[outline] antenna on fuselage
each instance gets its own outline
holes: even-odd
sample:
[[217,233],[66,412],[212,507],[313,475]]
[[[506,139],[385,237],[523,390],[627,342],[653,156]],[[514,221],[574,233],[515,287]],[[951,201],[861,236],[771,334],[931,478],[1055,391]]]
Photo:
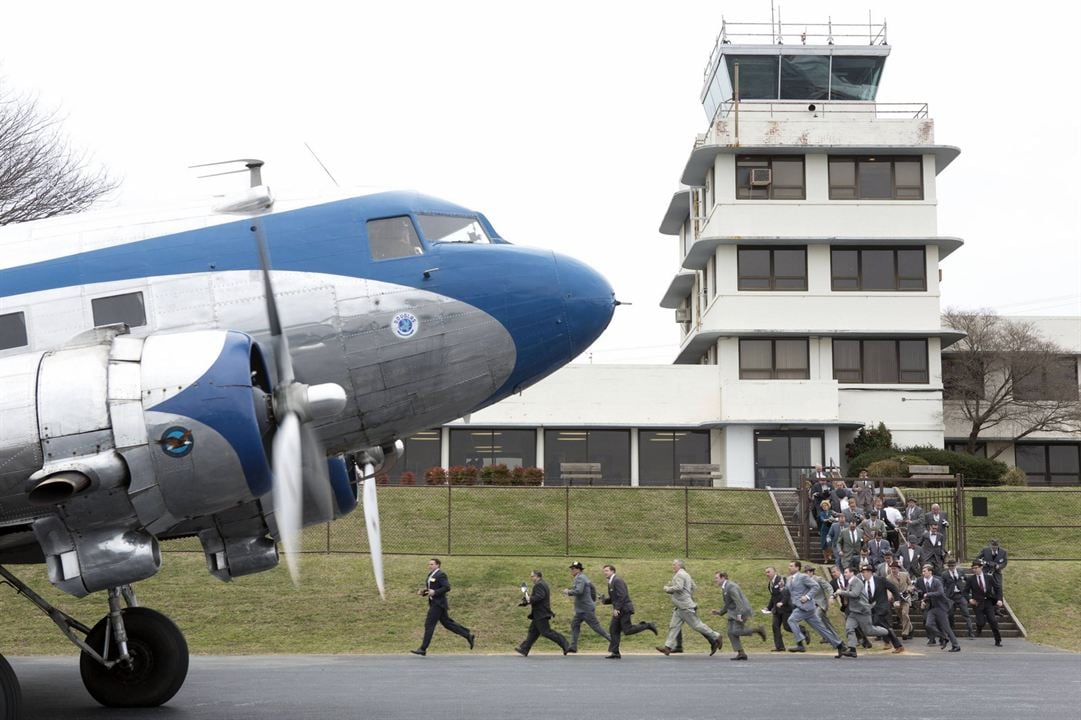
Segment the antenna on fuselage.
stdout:
[[236,163],[244,163],[244,169],[239,169],[197,176],[200,179],[244,172],[246,169],[250,174],[250,187],[254,188],[262,185],[261,170],[265,162],[258,159],[234,159],[231,160],[200,164],[189,166],[189,169],[218,166],[223,165],[230,165]]
[[241,195],[227,195],[222,201],[213,207],[214,212],[233,213],[248,213],[268,209],[274,205],[274,199],[269,187],[263,185],[261,172],[264,162],[258,159],[243,158],[238,159],[193,165],[188,167],[192,169],[244,163],[243,169],[229,170],[197,176],[199,179],[248,172],[250,177],[250,188]]

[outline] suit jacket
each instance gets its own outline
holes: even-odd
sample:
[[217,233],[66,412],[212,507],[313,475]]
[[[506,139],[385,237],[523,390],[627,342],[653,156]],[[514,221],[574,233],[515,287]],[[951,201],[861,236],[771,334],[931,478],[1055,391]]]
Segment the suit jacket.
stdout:
[[998,573],[1007,565],[1007,551],[999,546],[997,553],[993,558],[991,546],[987,546],[982,549],[976,558],[983,561],[987,572]]
[[767,608],[776,614],[785,608],[777,608],[777,603],[782,602],[788,603],[783,599],[785,584],[783,576],[778,574],[767,582],[767,589],[770,594],[770,596]]
[[673,576],[671,580],[663,589],[668,593],[673,604],[676,608],[684,610],[696,609],[697,605],[693,597],[693,593],[696,589],[696,584],[693,579],[685,569],[681,568]]
[[931,535],[925,535],[920,545],[922,555],[925,563],[931,563],[936,557],[940,564],[944,561],[946,549],[945,548],[945,537],[940,533],[932,540]]
[[815,596],[816,603],[821,609],[826,610],[829,605],[829,600],[833,595],[833,589],[831,584],[823,578],[816,575],[815,580],[819,589]]
[[922,575],[916,582],[916,587],[922,599],[928,602],[930,608],[934,609],[939,608],[950,609],[952,601],[946,596],[944,586],[940,578],[933,576],[929,579],[925,578]]
[[739,585],[727,579],[722,589],[722,594],[724,605],[720,610],[721,615],[727,614],[730,620],[736,620],[741,617],[743,622],[748,621],[752,615],[752,609],[750,604]]
[[530,603],[531,611],[527,618],[538,620],[545,620],[550,619],[555,616],[550,607],[550,593],[547,584],[542,580],[538,580],[533,586],[530,596]]
[[966,585],[966,574],[957,569],[957,579],[953,580],[951,572],[948,569],[939,575],[943,583],[946,595],[952,599],[956,600],[964,597]]
[[872,614],[879,615],[889,615],[892,600],[900,600],[900,589],[889,578],[873,577],[873,583],[874,587],[870,602]]
[[901,511],[904,525],[906,529],[906,537],[914,535],[918,538],[923,534],[923,510],[917,505],[910,509],[906,504],[905,509]]
[[932,513],[926,513],[923,517],[923,523],[925,527],[929,529],[931,524],[938,524],[939,530],[944,532],[949,523],[947,514],[945,512],[941,512],[936,516]]
[[621,615],[627,616],[632,615],[635,611],[634,607],[629,595],[629,591],[625,582],[622,578],[617,575],[613,575],[609,580],[609,594],[601,600],[605,604],[611,604],[614,609],[619,611]]
[[900,600],[900,593],[907,592],[910,596],[910,602],[915,589],[912,583],[911,577],[909,573],[903,570],[899,570],[896,575],[890,574],[885,577],[897,588],[899,593],[895,598]]
[[846,596],[840,594],[840,592],[845,586],[843,583],[843,578],[831,578],[829,583],[833,591],[833,596],[837,598],[843,612],[847,614],[848,600]]
[[850,528],[846,528],[840,532],[838,541],[839,546],[847,564],[857,556],[862,545],[863,536],[861,531],[857,528],[855,532],[855,540],[852,539],[852,533]]
[[574,577],[572,585],[568,590],[568,595],[574,598],[575,613],[591,613],[595,612],[595,603],[592,596],[590,579],[583,573],[580,573]]
[[964,593],[970,599],[976,601],[978,605],[986,601],[996,602],[1002,599],[1001,591],[992,574],[986,572],[981,575],[985,586],[982,590],[979,583],[979,578],[975,572],[966,577]]
[[429,603],[448,609],[449,604],[446,595],[452,589],[447,575],[440,567],[433,573],[431,573],[426,577],[425,584],[428,591],[428,596]]
[[[818,591],[817,582],[805,573],[798,572],[790,576],[788,586],[793,610],[798,609],[810,616],[814,615],[816,607],[814,596]],[[804,596],[808,599],[803,600]]]
[[910,560],[908,547],[906,543],[904,546],[899,549],[895,555],[903,568],[911,575],[919,575],[923,562],[923,555],[919,545],[913,548],[913,554]]
[[869,516],[860,523],[859,528],[867,539],[873,539],[875,531],[881,532],[884,537],[887,530],[885,521],[876,516]]
[[886,539],[882,538],[878,540],[871,539],[868,543],[869,555],[872,564],[877,565],[883,561],[884,553],[892,550],[890,543]]
[[847,605],[849,614],[866,615],[870,615],[871,611],[871,607],[867,599],[864,594],[864,582],[861,576],[855,574],[850,580],[847,588],[842,588],[837,590],[834,594],[847,599]]

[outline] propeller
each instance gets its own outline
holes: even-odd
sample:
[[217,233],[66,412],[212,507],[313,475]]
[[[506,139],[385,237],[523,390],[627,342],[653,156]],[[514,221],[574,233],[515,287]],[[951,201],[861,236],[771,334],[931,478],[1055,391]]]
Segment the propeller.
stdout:
[[376,488],[376,480],[374,476],[374,466],[366,464],[364,468],[364,478],[359,481],[363,483],[363,508],[375,580],[381,599],[385,600],[385,593],[381,541],[381,532],[379,518]]
[[269,327],[279,379],[272,392],[272,408],[277,424],[272,447],[273,485],[272,499],[277,527],[287,566],[294,584],[299,584],[299,540],[304,517],[305,496],[321,509],[328,508],[333,501],[331,488],[326,476],[326,452],[311,427],[311,421],[339,415],[346,405],[346,393],[342,387],[334,383],[309,385],[296,381],[288,339],[283,331],[271,281],[269,256],[261,221],[257,217],[250,228],[255,236],[261,264]]

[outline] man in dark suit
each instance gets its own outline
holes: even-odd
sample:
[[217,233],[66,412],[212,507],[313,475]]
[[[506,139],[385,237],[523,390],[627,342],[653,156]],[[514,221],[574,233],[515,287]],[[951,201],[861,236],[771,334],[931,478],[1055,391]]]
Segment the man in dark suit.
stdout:
[[998,583],[999,590],[1003,589],[1002,580],[1002,571],[1006,566],[1008,562],[1008,555],[1006,550],[1000,547],[997,539],[991,539],[988,546],[984,547],[976,557],[982,562],[985,573],[991,575]]
[[922,566],[922,553],[919,547],[919,541],[915,535],[908,536],[906,545],[899,549],[895,556],[902,568],[912,577],[916,577],[920,574]]
[[420,647],[409,652],[421,656],[425,655],[432,639],[436,625],[441,624],[450,631],[461,636],[467,640],[469,647],[473,649],[475,642],[475,635],[467,628],[459,624],[449,617],[449,603],[446,596],[451,588],[447,575],[441,568],[441,560],[432,557],[428,562],[429,573],[425,583],[425,587],[418,591],[419,595],[427,597],[429,602],[425,625],[424,637]]
[[976,623],[977,635],[982,632],[984,624],[990,624],[995,641],[995,646],[1002,646],[1001,637],[996,617],[996,610],[1003,606],[1000,589],[996,584],[992,575],[984,572],[984,564],[979,560],[973,560],[972,565],[972,572],[966,580],[965,592],[969,604],[974,610],[976,617]]
[[[888,578],[877,575],[871,565],[861,567],[861,575],[866,589],[870,594],[868,599],[871,607],[871,621],[874,626],[884,627],[888,629],[892,629],[892,603],[900,598],[900,590],[893,581]],[[889,637],[883,642],[890,643]]]
[[561,649],[564,656],[568,654],[570,647],[565,637],[550,628],[550,621],[554,616],[550,606],[550,593],[547,584],[543,581],[541,571],[535,570],[530,574],[533,585],[530,595],[522,599],[521,606],[530,606],[530,612],[528,617],[531,621],[526,637],[520,645],[514,648],[516,652],[523,656],[527,656],[531,648],[537,639],[542,636],[556,643]]
[[952,625],[954,613],[959,611],[964,619],[966,627],[966,633],[969,638],[974,637],[973,630],[973,620],[965,594],[966,584],[966,576],[957,569],[957,561],[952,557],[946,562],[947,568],[941,575],[947,597],[951,600],[952,606],[948,614]]
[[901,529],[906,537],[913,536],[921,537],[924,531],[923,520],[924,511],[920,508],[915,499],[911,497],[907,499],[906,507],[902,513]]
[[922,569],[922,575],[916,583],[916,587],[922,601],[921,605],[926,610],[925,617],[925,625],[929,639],[928,645],[933,645],[937,639],[941,647],[945,649],[948,638],[951,647],[950,652],[959,652],[961,648],[949,622],[948,613],[951,601],[946,597],[942,581],[934,575],[933,568],[930,564],[925,564]]
[[791,611],[790,603],[783,600],[785,585],[784,577],[778,574],[773,566],[769,566],[764,570],[767,577],[767,590],[770,595],[769,601],[765,609],[770,611],[772,618],[772,632],[774,647],[773,652],[783,652],[785,648],[781,629],[785,627],[788,615]]
[[604,565],[603,572],[608,581],[608,594],[601,597],[602,603],[613,605],[612,618],[609,627],[609,633],[611,637],[607,659],[617,659],[621,658],[620,649],[621,635],[632,635],[647,630],[657,635],[657,628],[652,622],[632,623],[632,618],[635,611],[625,581],[617,575],[614,565]]
[[940,533],[937,525],[930,524],[926,535],[922,539],[920,547],[922,558],[924,564],[931,564],[936,574],[940,573],[943,568],[946,554],[945,537]]

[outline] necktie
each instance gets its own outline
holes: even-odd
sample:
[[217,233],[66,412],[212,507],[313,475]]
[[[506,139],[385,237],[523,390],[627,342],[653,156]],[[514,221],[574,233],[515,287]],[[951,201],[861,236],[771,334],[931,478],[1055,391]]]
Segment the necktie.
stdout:
[[872,595],[872,583],[870,582],[869,581],[865,587],[867,599],[870,600]]
[[978,576],[978,581],[980,586],[981,592],[986,592],[986,590],[982,574]]

